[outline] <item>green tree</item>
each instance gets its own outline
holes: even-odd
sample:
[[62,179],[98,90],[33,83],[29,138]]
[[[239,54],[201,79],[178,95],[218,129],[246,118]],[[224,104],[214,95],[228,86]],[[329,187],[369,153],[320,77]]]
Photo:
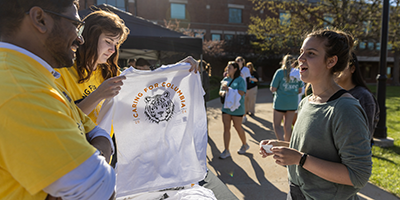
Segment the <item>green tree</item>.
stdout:
[[248,32],[256,36],[258,40],[253,44],[263,52],[276,53],[297,53],[303,39],[304,34],[318,28],[333,27],[352,33],[356,39],[360,41],[372,38],[379,42],[381,5],[381,0],[310,0],[309,1],[299,0],[269,1],[267,0],[249,0],[253,2],[254,10],[265,13],[264,17],[252,16]]
[[400,73],[399,67],[400,68],[400,37],[400,0],[393,0],[395,1],[391,1],[390,14],[389,19],[390,17],[389,26],[389,44],[392,48],[392,52],[394,53],[394,58],[393,77],[393,85],[400,85],[399,75]]

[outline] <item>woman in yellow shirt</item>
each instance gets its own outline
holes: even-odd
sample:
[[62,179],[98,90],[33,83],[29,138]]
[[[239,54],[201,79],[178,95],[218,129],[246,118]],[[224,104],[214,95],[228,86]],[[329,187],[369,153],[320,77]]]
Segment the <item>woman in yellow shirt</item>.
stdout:
[[62,68],[58,70],[62,75],[58,80],[71,94],[72,98],[80,109],[90,117],[95,123],[97,120],[97,116],[101,108],[101,103],[104,99],[111,98],[118,94],[124,76],[118,77],[120,73],[119,68],[117,64],[118,60],[118,50],[120,46],[126,39],[129,33],[129,29],[125,26],[124,21],[115,14],[110,12],[100,10],[91,13],[84,19],[85,23],[85,27],[82,34],[85,39],[85,43],[78,48],[76,54],[76,58],[74,66],[67,68]]
[[[76,51],[76,58],[74,66],[66,68],[60,68],[56,70],[61,73],[61,77],[57,80],[70,94],[72,99],[78,107],[96,123],[103,101],[106,99],[112,98],[118,94],[125,76],[120,76],[120,71],[118,66],[119,48],[126,39],[130,31],[119,16],[111,12],[100,10],[91,13],[84,18],[85,24],[82,35],[85,40],[84,44],[79,47]],[[180,62],[189,62],[193,67],[189,70],[197,72],[198,63],[192,57],[188,57]],[[113,132],[111,129],[111,135],[113,138]]]

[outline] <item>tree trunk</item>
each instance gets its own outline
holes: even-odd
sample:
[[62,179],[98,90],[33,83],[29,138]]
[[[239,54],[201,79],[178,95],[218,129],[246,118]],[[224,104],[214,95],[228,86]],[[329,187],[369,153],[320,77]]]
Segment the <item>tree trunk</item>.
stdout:
[[396,49],[398,50],[395,50],[394,54],[394,58],[393,75],[393,80],[392,85],[399,86],[400,84],[400,80],[399,75],[400,77],[400,69],[399,71],[400,67],[399,65],[400,57],[399,59],[400,54],[400,50]]

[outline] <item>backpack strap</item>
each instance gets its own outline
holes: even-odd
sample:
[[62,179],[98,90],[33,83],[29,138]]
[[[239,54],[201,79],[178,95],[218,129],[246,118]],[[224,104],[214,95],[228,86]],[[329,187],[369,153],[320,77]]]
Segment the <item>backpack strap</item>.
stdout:
[[344,89],[341,89],[338,91],[329,98],[327,102],[335,100],[342,96],[344,94],[348,92],[348,91]]
[[236,78],[234,78],[228,85],[229,88],[230,86]]

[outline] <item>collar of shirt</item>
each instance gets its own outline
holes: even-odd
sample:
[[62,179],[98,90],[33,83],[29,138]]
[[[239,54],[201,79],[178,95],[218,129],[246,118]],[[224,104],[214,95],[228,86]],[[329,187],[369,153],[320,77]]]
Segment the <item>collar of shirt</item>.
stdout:
[[17,51],[26,55],[34,59],[38,62],[44,67],[57,79],[59,78],[61,74],[56,71],[45,61],[39,57],[32,53],[27,50],[12,44],[3,42],[0,42],[0,48],[5,48]]

